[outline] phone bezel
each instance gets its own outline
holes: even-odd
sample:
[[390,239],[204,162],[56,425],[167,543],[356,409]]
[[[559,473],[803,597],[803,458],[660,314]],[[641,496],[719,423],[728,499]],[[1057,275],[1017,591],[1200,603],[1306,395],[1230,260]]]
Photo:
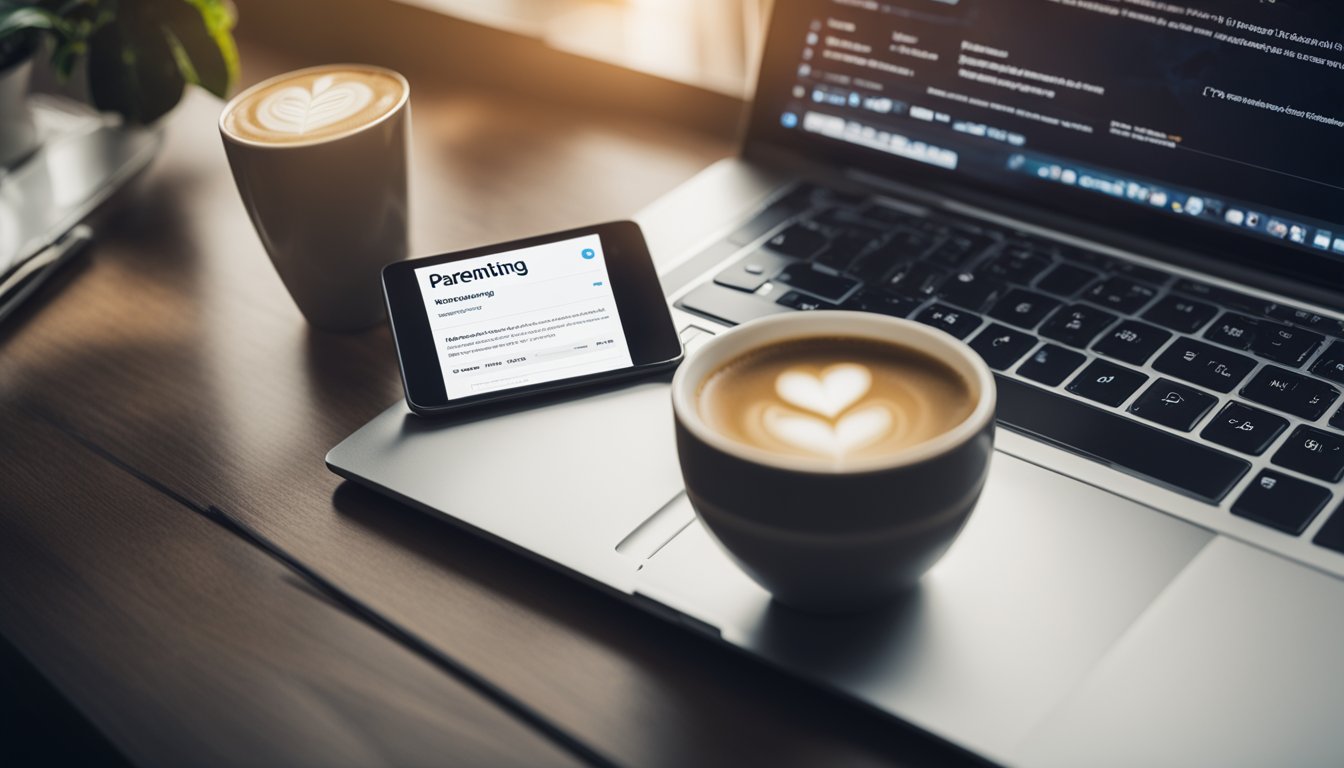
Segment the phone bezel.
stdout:
[[[483,403],[511,399],[669,368],[682,358],[682,346],[643,234],[635,222],[617,221],[388,264],[382,271],[384,294],[400,368],[406,399],[411,410],[422,415],[455,411]],[[633,364],[620,369],[450,400],[447,396],[438,357],[420,289],[415,280],[415,269],[560,241],[593,234],[600,238],[612,290]]]

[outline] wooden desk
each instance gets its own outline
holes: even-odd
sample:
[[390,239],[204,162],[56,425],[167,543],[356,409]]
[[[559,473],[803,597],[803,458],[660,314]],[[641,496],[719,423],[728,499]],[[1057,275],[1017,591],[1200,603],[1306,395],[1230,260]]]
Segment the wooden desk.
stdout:
[[[945,763],[960,757],[882,717],[819,693],[445,524],[342,482],[322,466],[326,450],[401,396],[391,341],[385,328],[347,337],[314,332],[304,323],[272,269],[239,203],[215,129],[219,102],[194,92],[168,121],[166,149],[145,176],[97,220],[97,245],[0,333],[0,632],[133,763],[147,765],[572,764],[575,758],[456,679],[333,604],[288,570],[202,515],[212,505],[240,518],[347,591],[533,708],[612,761],[627,765]],[[585,107],[414,73],[413,248],[421,254],[625,216],[732,150],[729,114],[687,128],[647,112]],[[301,64],[320,54],[284,54],[254,41],[243,46],[246,82]]]

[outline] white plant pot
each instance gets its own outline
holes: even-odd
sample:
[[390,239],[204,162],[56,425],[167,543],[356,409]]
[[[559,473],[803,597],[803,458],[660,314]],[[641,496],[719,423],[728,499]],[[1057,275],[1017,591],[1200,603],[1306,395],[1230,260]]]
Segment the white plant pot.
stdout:
[[0,71],[0,169],[19,162],[37,147],[37,133],[27,101],[34,58],[31,56]]

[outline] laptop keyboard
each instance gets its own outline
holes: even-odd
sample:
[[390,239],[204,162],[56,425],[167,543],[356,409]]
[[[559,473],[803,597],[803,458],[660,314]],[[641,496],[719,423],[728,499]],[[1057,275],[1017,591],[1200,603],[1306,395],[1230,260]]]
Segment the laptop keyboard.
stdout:
[[[885,202],[800,184],[727,239],[735,247],[762,241],[678,301],[679,308],[733,324],[789,310],[848,309],[914,319],[964,340],[997,372],[1000,424],[1137,475],[1208,504],[1219,505],[1253,468],[1252,459],[1269,454],[1268,463],[1230,504],[1231,513],[1297,536],[1338,497],[1344,474],[1344,320],[1280,304],[986,222],[899,208]],[[1344,504],[1315,542],[1343,552]]]

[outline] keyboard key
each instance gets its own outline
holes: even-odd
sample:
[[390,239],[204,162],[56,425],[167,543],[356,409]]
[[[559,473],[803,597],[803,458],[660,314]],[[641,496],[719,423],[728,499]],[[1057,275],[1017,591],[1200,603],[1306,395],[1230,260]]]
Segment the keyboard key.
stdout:
[[1117,260],[1096,252],[1072,246],[1061,244],[1053,244],[1053,250],[1062,258],[1088,266],[1103,272],[1111,272],[1116,270],[1119,265]]
[[1159,301],[1143,314],[1144,318],[1172,330],[1184,333],[1194,333],[1217,314],[1217,308],[1212,305],[1188,299],[1178,295],[1170,294]]
[[1173,275],[1156,269],[1125,260],[1116,260],[1114,271],[1127,277],[1160,286],[1164,286],[1171,281]]
[[1125,313],[1135,313],[1156,296],[1158,290],[1146,284],[1118,277],[1111,277],[1095,285],[1084,294],[1085,298],[1105,307]]
[[973,310],[978,311],[1008,289],[1005,283],[977,272],[963,271],[954,274],[945,279],[939,289],[939,297],[946,301]]
[[868,228],[867,223],[857,208],[843,205],[829,207],[809,217],[810,220],[833,230],[843,230],[855,227]]
[[1252,358],[1189,338],[1177,338],[1152,364],[1156,370],[1219,392],[1231,392],[1254,368],[1256,363]]
[[938,328],[960,339],[964,339],[981,324],[982,318],[975,314],[940,303],[935,303],[918,314],[915,319],[919,322]]
[[1287,426],[1289,421],[1281,417],[1240,403],[1229,402],[1201,433],[1201,437],[1212,442],[1252,455],[1261,455]]
[[1249,469],[1248,461],[1185,438],[1150,427],[1132,418],[1106,411],[997,374],[997,419],[1006,427],[1030,435],[1211,504],[1220,502]]
[[1052,344],[1045,344],[1017,369],[1017,373],[1022,376],[1049,386],[1058,386],[1084,362],[1085,358],[1083,354]]
[[1313,540],[1315,544],[1335,551],[1344,554],[1344,504],[1340,505],[1322,527]]
[[1292,535],[1299,535],[1330,500],[1330,492],[1324,488],[1271,470],[1262,470],[1232,506],[1231,513],[1255,521]]
[[897,267],[887,282],[887,289],[902,295],[917,297],[928,297],[934,295],[938,286],[946,279],[948,272],[936,266],[922,262],[910,262]]
[[857,210],[862,204],[867,204],[869,197],[866,193],[849,191],[827,187],[821,189],[824,194],[822,199],[827,202],[837,203],[846,207]]
[[794,291],[789,291],[778,299],[777,304],[794,310],[809,311],[839,308],[837,304]]
[[1250,346],[1252,352],[1270,360],[1293,367],[1299,367],[1313,355],[1325,338],[1322,334],[1287,325],[1269,322],[1261,322]]
[[989,314],[996,318],[1028,329],[1033,328],[1051,312],[1060,306],[1060,302],[1045,295],[1021,289],[1012,289],[994,305]]
[[1035,346],[1037,342],[1036,337],[993,322],[979,333],[969,344],[985,361],[994,370],[1006,370],[1019,360],[1024,354]]
[[1313,354],[1324,338],[1321,334],[1287,325],[1258,319],[1235,313],[1229,312],[1223,314],[1204,334],[1205,338],[1240,349],[1248,349],[1271,360],[1296,367],[1300,365]]
[[1266,313],[1271,317],[1282,320],[1307,329],[1340,338],[1344,338],[1344,320],[1322,316],[1311,311],[1284,305],[1272,304]]
[[720,286],[713,283],[705,283],[692,290],[680,299],[676,306],[730,324],[741,324],[757,318],[788,311],[785,308],[756,296]]
[[776,282],[784,283],[792,288],[810,293],[831,302],[837,302],[860,284],[853,278],[823,272],[809,263],[793,263],[786,268],[775,278]]
[[1204,338],[1237,349],[1249,349],[1252,340],[1256,334],[1258,326],[1258,321],[1247,316],[1231,312],[1226,312],[1213,323],[1204,333]]
[[812,259],[813,263],[831,268],[836,271],[844,271],[863,254],[880,243],[881,234],[874,230],[847,230],[839,235],[824,249]]
[[1088,305],[1076,304],[1057,310],[1042,326],[1040,331],[1042,335],[1075,347],[1084,348],[1100,333],[1117,319],[1116,315]]
[[1328,422],[1330,426],[1337,429],[1344,430],[1344,406],[1335,412],[1335,413]]
[[1093,345],[1095,351],[1113,358],[1136,365],[1141,365],[1147,361],[1155,351],[1168,341],[1172,336],[1171,332],[1138,321],[1128,320],[1119,324]]
[[912,222],[922,220],[924,216],[888,206],[879,202],[874,202],[860,210],[860,214],[867,219],[889,225],[908,225]]
[[723,270],[714,278],[714,282],[720,285],[748,292],[754,292],[788,265],[795,263],[793,259],[762,249],[748,254]]
[[1095,360],[1067,385],[1068,391],[1109,406],[1119,406],[1144,384],[1148,378],[1145,374],[1101,360]]
[[1129,411],[1141,417],[1188,433],[1218,401],[1216,397],[1164,378],[1160,378],[1130,405]]
[[869,257],[878,259],[890,266],[919,259],[933,246],[936,240],[927,233],[913,229],[899,228],[892,232],[887,242],[869,254]]
[[814,226],[807,223],[794,223],[767,241],[766,247],[779,254],[799,259],[809,259],[827,245],[828,241],[825,235]]
[[991,259],[982,269],[990,276],[1004,281],[1022,284],[1029,284],[1042,272],[1050,266],[1051,261],[1048,257],[1037,252],[1028,246],[1016,244],[1010,244],[1003,247],[998,255]]
[[951,234],[954,228],[946,222],[924,216],[913,220],[910,225],[919,230],[928,234],[936,241]]
[[862,289],[844,303],[841,308],[849,310],[871,312],[902,318],[907,317],[920,305],[920,301],[906,297],[900,297],[883,291],[871,289]]
[[1174,291],[1254,314],[1265,315],[1273,304],[1270,302],[1227,289],[1191,280],[1183,279],[1177,281],[1173,288]]
[[1273,365],[1267,365],[1240,391],[1243,396],[1253,401],[1308,420],[1317,420],[1339,396],[1339,391],[1325,383]]
[[953,226],[946,222],[928,218],[924,218],[915,222],[913,226],[921,231],[927,233],[932,236],[935,242],[939,242],[952,234],[953,230]]
[[964,269],[978,259],[996,241],[988,236],[954,229],[949,237],[932,250],[925,258],[952,269]]
[[837,239],[847,240],[854,244],[863,244],[869,246],[876,246],[886,242],[887,234],[887,229],[873,226],[866,222],[851,224],[840,229],[836,235]]
[[870,285],[883,285],[886,276],[897,264],[882,255],[882,251],[880,248],[866,254],[856,261],[850,264],[845,271],[851,275]]
[[781,224],[791,216],[802,211],[811,206],[811,195],[817,189],[809,185],[800,185],[768,206],[746,223],[729,235],[728,241],[736,245],[747,245]]
[[1272,458],[1273,463],[1328,482],[1337,482],[1344,478],[1344,435],[1328,432],[1305,425],[1299,425]]
[[1053,267],[1037,281],[1035,288],[1063,297],[1071,297],[1095,280],[1099,276],[1096,272],[1066,263],[1061,263]]
[[1330,345],[1311,368],[1312,373],[1338,383],[1344,383],[1344,342],[1334,341]]

